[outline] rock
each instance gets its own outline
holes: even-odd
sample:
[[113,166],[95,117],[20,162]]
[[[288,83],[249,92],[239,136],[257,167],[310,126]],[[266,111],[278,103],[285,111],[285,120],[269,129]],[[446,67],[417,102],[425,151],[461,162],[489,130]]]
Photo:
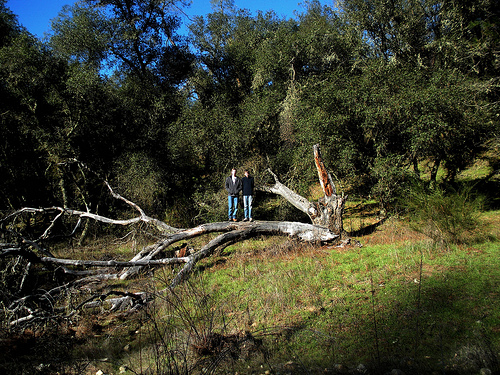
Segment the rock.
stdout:
[[365,374],[367,373],[367,369],[365,365],[361,364],[359,364],[356,369],[356,372],[360,374]]
[[336,372],[346,372],[346,367],[344,365],[340,364],[334,364],[333,369]]

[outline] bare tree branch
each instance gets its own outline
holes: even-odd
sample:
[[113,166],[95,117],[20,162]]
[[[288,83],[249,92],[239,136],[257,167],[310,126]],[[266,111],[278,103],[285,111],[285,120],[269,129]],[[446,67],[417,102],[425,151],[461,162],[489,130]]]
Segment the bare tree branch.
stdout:
[[[13,298],[6,310],[11,315],[11,325],[21,325],[42,319],[67,318],[74,315],[82,308],[101,306],[106,302],[110,304],[112,311],[137,308],[148,301],[150,297],[145,293],[131,293],[112,290],[100,295],[91,288],[92,283],[129,278],[142,270],[157,267],[183,265],[174,277],[165,291],[175,287],[188,278],[199,261],[210,256],[233,243],[244,241],[255,236],[266,235],[288,236],[299,240],[311,242],[327,242],[339,239],[343,235],[342,217],[346,197],[338,196],[331,175],[326,169],[318,145],[313,147],[315,163],[324,197],[317,202],[310,202],[281,183],[276,175],[268,169],[275,181],[274,185],[261,187],[261,190],[282,196],[299,210],[307,214],[311,220],[311,224],[283,221],[226,222],[206,223],[193,228],[181,229],[172,227],[162,221],[149,217],[140,206],[115,192],[107,181],[104,182],[111,195],[116,199],[122,201],[139,214],[129,219],[115,219],[90,212],[88,204],[85,211],[55,206],[44,208],[24,207],[0,219],[0,234],[5,234],[5,243],[0,243],[0,258],[15,257],[26,259],[20,277],[20,291],[28,274],[41,265],[44,269],[61,270],[65,276],[65,282],[47,291],[40,291],[18,298]],[[51,238],[53,232],[64,217],[73,217],[78,219],[70,235],[74,235],[79,227],[82,219],[88,219],[107,224],[123,226],[145,223],[158,229],[161,234],[159,241],[144,247],[128,261],[105,260],[65,259],[56,257],[41,245]],[[47,226],[37,240],[30,240],[13,230],[16,219],[26,214],[40,214],[50,217]],[[219,233],[197,251],[193,250],[189,253],[175,256],[174,249],[169,248],[174,244],[211,233]],[[68,292],[82,289],[90,291],[91,296],[80,302],[73,308],[56,306]]]
[[160,231],[167,232],[175,232],[181,230],[170,226],[165,223],[164,222],[148,216],[145,213],[138,205],[133,202],[114,192],[113,190],[106,180],[105,183],[113,197],[123,201],[138,211],[140,215],[137,219],[136,217],[135,220],[140,221],[151,224],[158,228]]
[[312,222],[314,222],[314,219],[318,214],[316,207],[308,200],[295,192],[280,182],[278,178],[275,173],[273,173],[271,169],[266,170],[274,177],[275,183],[273,186],[259,186],[258,188],[259,190],[279,195],[286,199],[290,203],[295,207],[309,216]]
[[109,260],[107,261],[99,261],[67,259],[54,258],[48,257],[39,258],[41,263],[46,263],[66,265],[76,266],[93,267],[114,267],[121,268],[119,267],[150,266],[159,266],[186,263],[189,259],[185,257],[177,258],[168,258],[153,260],[124,261]]

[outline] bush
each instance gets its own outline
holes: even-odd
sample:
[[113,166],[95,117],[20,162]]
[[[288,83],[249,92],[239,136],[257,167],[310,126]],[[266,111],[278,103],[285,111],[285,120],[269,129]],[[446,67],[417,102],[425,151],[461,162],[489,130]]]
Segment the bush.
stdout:
[[193,220],[195,224],[210,222],[217,222],[227,220],[228,201],[227,194],[222,186],[219,190],[214,189],[200,190],[196,191],[193,196],[193,202],[195,207],[194,211],[196,214]]
[[448,192],[443,188],[436,188],[431,190],[427,190],[421,186],[412,186],[404,200],[404,204],[409,214],[411,227],[416,230],[428,236],[436,242],[443,243],[466,243],[476,240],[480,234],[480,221],[479,217],[483,204],[483,198],[472,193],[472,187],[464,187],[458,190],[452,190]]

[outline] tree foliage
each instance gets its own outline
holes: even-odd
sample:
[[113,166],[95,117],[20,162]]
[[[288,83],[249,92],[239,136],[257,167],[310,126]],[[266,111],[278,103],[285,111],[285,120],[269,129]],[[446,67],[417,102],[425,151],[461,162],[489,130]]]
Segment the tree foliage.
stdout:
[[233,165],[249,168],[259,177],[269,167],[286,178],[288,184],[304,194],[315,179],[307,159],[311,145],[320,142],[330,168],[354,193],[375,195],[381,202],[393,202],[404,182],[412,178],[423,179],[422,164],[431,167],[430,183],[435,183],[440,169],[450,182],[498,137],[499,4],[497,0],[439,1],[342,0],[334,8],[309,0],[294,19],[281,18],[272,11],[252,13],[228,1],[214,1],[210,14],[196,16],[189,25],[189,36],[179,34],[183,9],[189,5],[181,1],[137,0],[87,0],[65,8],[53,22],[50,40],[38,41],[19,25],[15,17],[1,1],[0,35],[1,119],[2,142],[0,167],[5,178],[0,183],[3,209],[53,201],[98,206],[103,196],[84,181],[90,177],[72,160],[79,160],[123,189],[122,193],[138,199],[143,207],[160,216],[181,201],[192,215],[183,221],[194,221],[202,197],[216,196],[222,187],[222,178]]

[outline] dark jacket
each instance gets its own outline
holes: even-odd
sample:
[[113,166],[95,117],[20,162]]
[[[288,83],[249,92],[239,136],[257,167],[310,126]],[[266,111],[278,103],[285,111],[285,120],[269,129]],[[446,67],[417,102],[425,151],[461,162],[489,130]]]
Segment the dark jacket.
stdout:
[[240,192],[242,189],[242,183],[240,178],[236,176],[236,180],[234,184],[231,176],[230,176],[226,178],[225,184],[225,188],[230,196],[237,196]]
[[250,176],[248,177],[246,177],[246,176],[242,178],[242,191],[244,196],[248,196],[253,195],[254,191],[254,178]]

